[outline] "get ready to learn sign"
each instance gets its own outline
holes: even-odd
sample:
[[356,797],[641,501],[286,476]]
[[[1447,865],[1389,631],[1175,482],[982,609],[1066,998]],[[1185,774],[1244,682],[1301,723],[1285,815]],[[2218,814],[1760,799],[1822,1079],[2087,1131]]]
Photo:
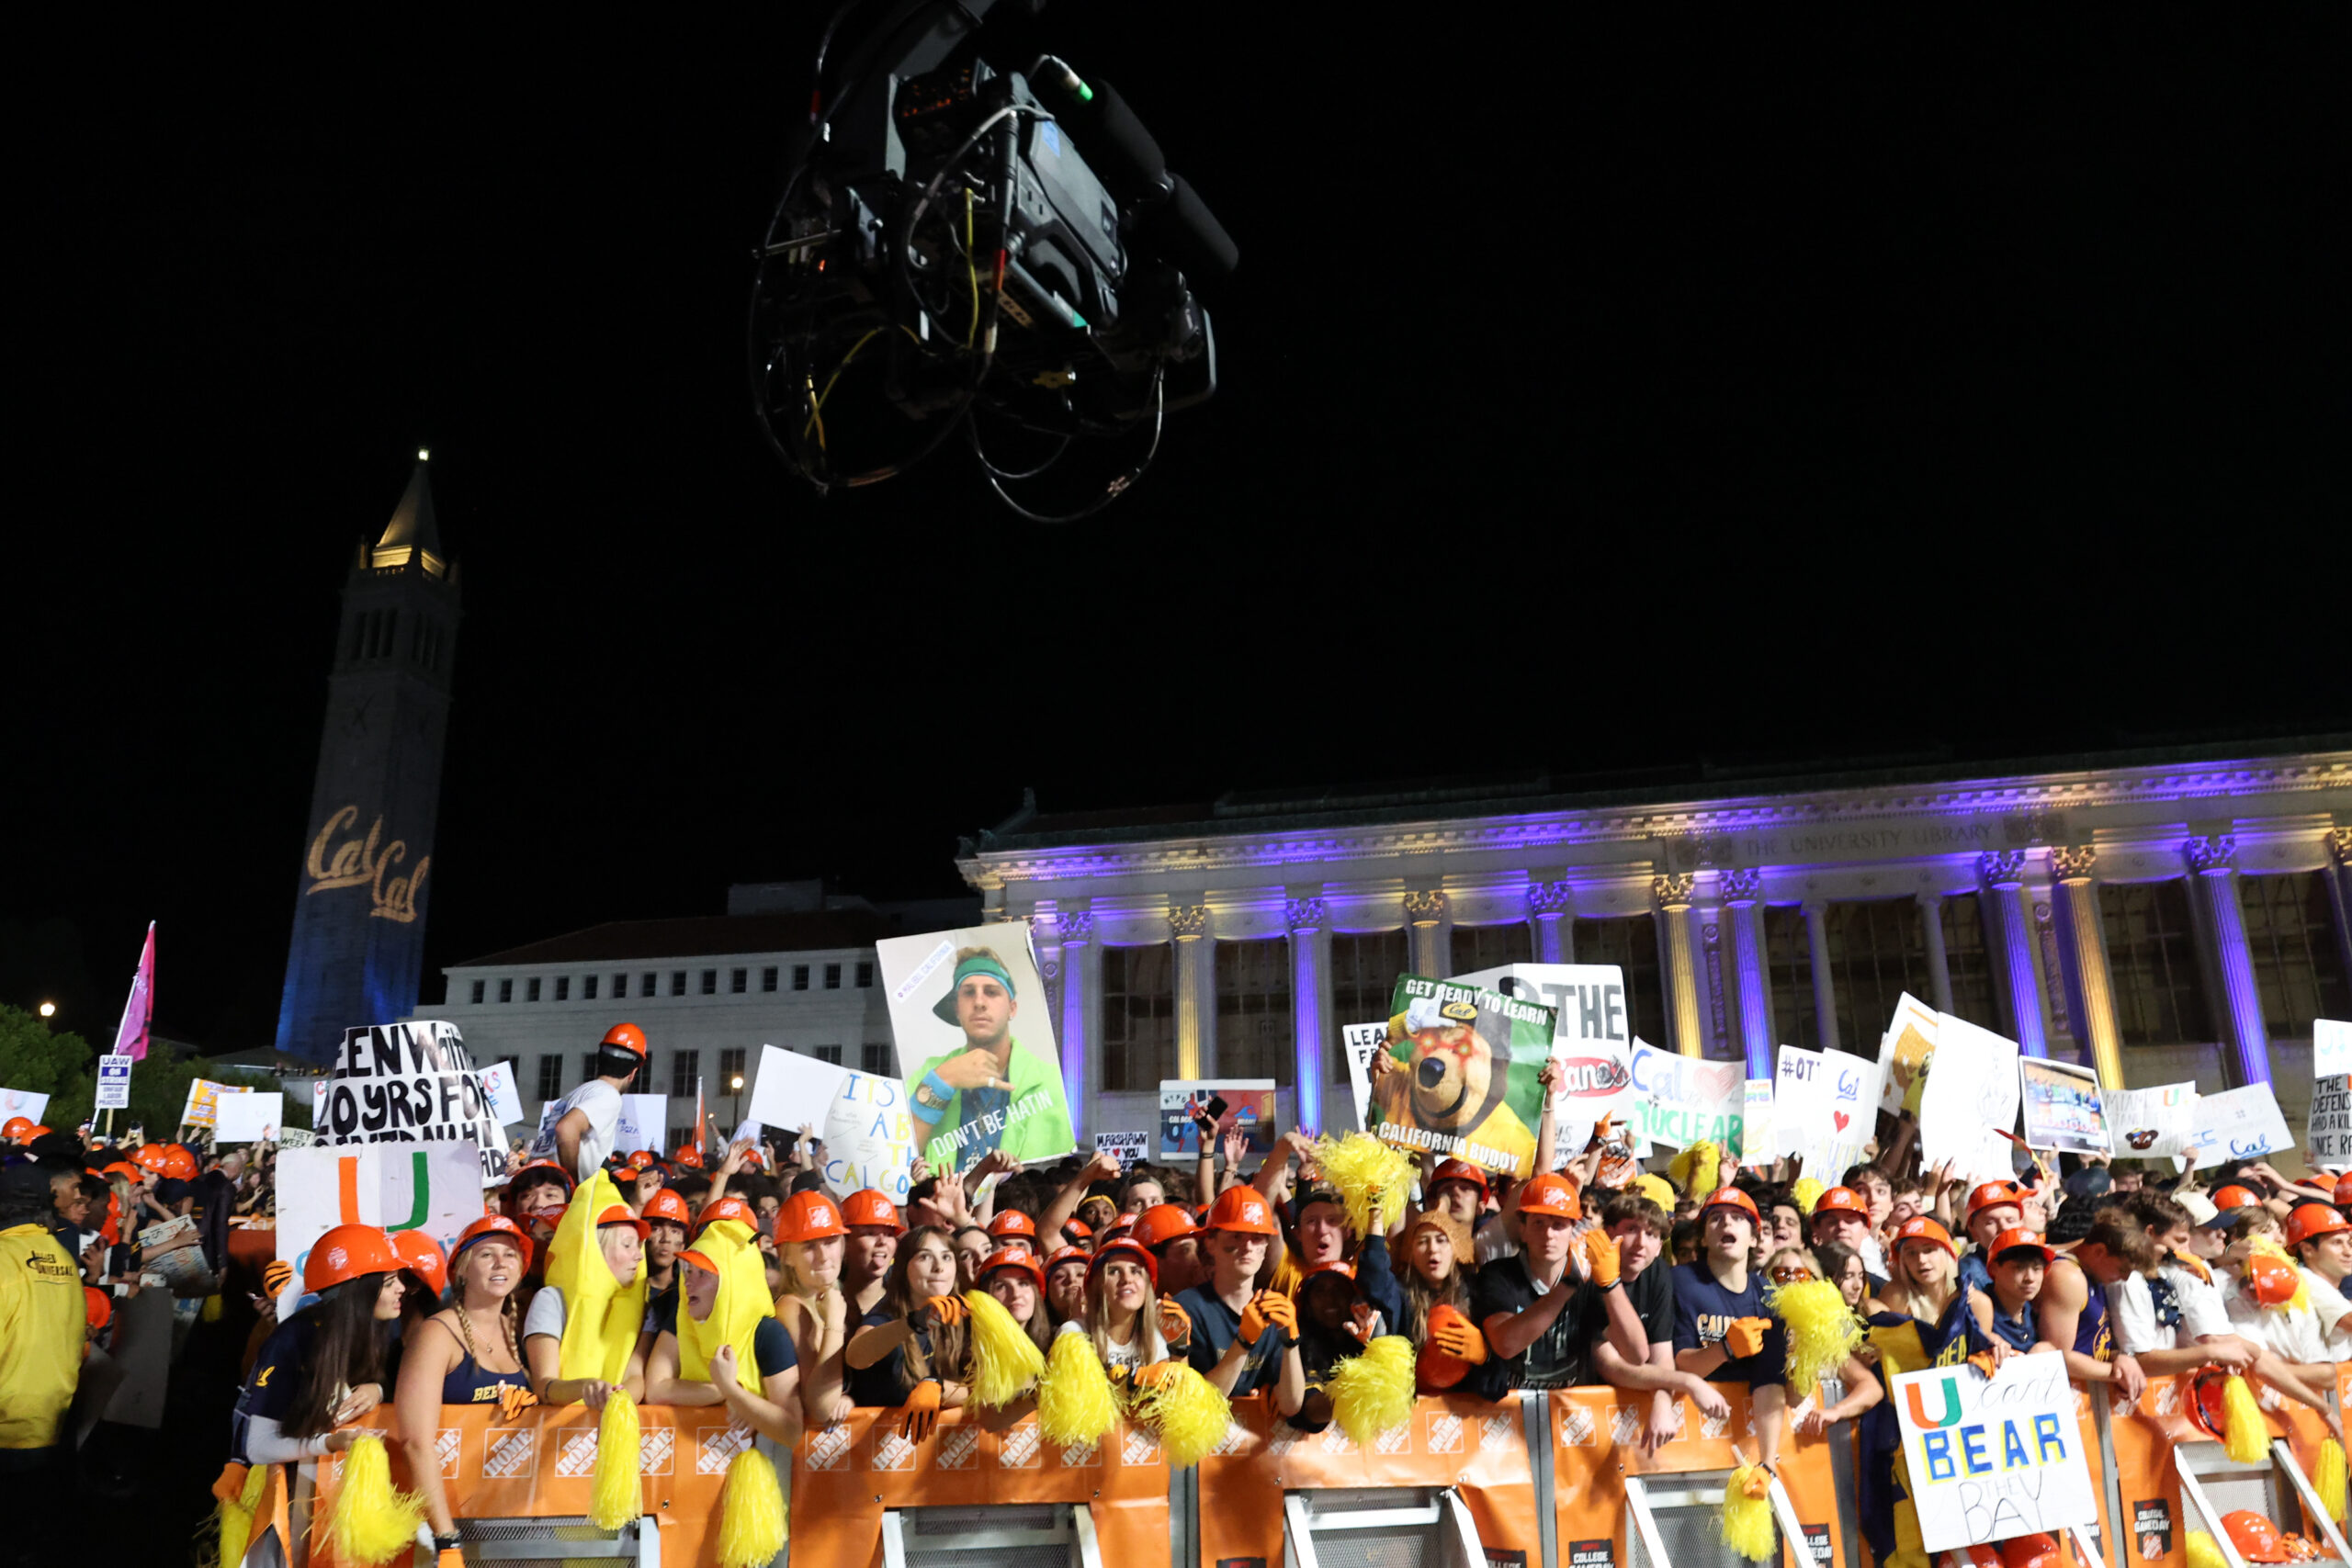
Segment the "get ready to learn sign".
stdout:
[[2098,1504],[2085,1435],[2062,1356],[2047,1353],[2009,1357],[1991,1380],[1965,1363],[1896,1375],[1893,1388],[1910,1484],[1925,1549],[1932,1553],[2077,1525],[2097,1526]]

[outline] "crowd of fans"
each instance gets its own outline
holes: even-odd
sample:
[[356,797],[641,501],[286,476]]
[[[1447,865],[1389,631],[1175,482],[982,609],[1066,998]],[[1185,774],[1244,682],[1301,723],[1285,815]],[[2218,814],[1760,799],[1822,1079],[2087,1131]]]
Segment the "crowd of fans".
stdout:
[[[1638,1441],[1651,1450],[1679,1436],[1685,1398],[1710,1417],[1727,1413],[1719,1384],[1745,1385],[1758,1416],[1751,1485],[1768,1488],[1787,1413],[1800,1433],[1858,1422],[1861,1526],[1881,1562],[1917,1550],[1886,1380],[1920,1367],[2055,1350],[2076,1380],[2135,1394],[2148,1378],[2191,1371],[2245,1374],[2320,1412],[2340,1440],[2334,1364],[2352,1354],[2352,1182],[2295,1181],[2260,1160],[2177,1175],[2170,1161],[2066,1160],[1972,1184],[1910,1160],[1914,1124],[1890,1120],[1883,1156],[1824,1179],[1781,1160],[1744,1167],[1703,1146],[1656,1174],[1613,1157],[1605,1123],[1581,1149],[1559,1150],[1546,1112],[1532,1176],[1518,1181],[1454,1159],[1425,1158],[1399,1192],[1344,1192],[1324,1168],[1334,1145],[1291,1132],[1255,1161],[1244,1131],[1203,1117],[1200,1159],[1188,1169],[1072,1155],[1040,1168],[989,1156],[963,1174],[916,1169],[903,1206],[879,1191],[830,1192],[813,1144],[786,1134],[702,1154],[614,1148],[620,1093],[643,1064],[642,1038],[624,1025],[605,1044],[596,1078],[576,1089],[448,1253],[420,1233],[340,1226],[311,1249],[297,1293],[282,1262],[250,1297],[229,1441],[238,1464],[295,1463],[347,1446],[371,1410],[392,1402],[397,1437],[425,1461],[444,1404],[720,1404],[778,1445],[862,1406],[890,1407],[910,1438],[975,1397],[978,1334],[966,1292],[984,1292],[1043,1354],[1073,1337],[1125,1396],[1185,1365],[1227,1399],[1263,1393],[1279,1418],[1310,1431],[1332,1421],[1334,1376],[1380,1337],[1408,1341],[1418,1391],[1503,1399],[1514,1391],[1602,1382],[1650,1395]],[[124,1299],[168,1288],[185,1319],[218,1315],[231,1229],[268,1221],[272,1154],[137,1146],[10,1123],[0,1198],[0,1478],[70,1495],[77,1378]],[[1851,1352],[1792,1375],[1791,1286],[1834,1287]],[[413,1464],[443,1547],[457,1538],[435,1462]],[[142,1249],[137,1233],[186,1217],[169,1241]]]

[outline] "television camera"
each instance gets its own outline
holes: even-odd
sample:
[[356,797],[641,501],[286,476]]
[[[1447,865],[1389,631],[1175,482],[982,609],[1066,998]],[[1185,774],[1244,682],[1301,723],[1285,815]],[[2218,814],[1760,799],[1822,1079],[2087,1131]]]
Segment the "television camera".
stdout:
[[[997,496],[1032,522],[1071,522],[1098,511],[1130,487],[1156,456],[1166,415],[1205,400],[1216,391],[1216,345],[1209,317],[1193,290],[1226,279],[1238,262],[1236,244],[1114,87],[1046,53],[1013,70],[990,55],[1009,48],[989,18],[1032,18],[1043,0],[852,0],[835,14],[820,46],[809,122],[756,258],[748,344],[753,404],[768,439],[786,464],[824,492],[879,482],[907,471],[961,433]],[[1047,515],[1016,499],[1072,453],[1108,448],[1119,467],[1076,510]],[[858,23],[855,43],[833,48],[844,23]]]

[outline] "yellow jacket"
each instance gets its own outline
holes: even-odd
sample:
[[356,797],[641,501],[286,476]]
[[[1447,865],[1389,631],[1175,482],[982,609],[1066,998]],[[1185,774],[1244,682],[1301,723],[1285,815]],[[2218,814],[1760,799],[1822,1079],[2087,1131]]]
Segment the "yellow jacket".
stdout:
[[74,1396],[83,1359],[86,1317],[80,1271],[52,1236],[40,1224],[28,1224],[0,1231],[0,1449],[28,1450],[54,1446],[61,1420]]

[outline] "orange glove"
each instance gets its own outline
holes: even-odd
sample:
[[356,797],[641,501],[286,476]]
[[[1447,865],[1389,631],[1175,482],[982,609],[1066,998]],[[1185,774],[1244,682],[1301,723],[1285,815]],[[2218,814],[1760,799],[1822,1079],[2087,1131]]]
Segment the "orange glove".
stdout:
[[1181,1348],[1188,1346],[1192,1332],[1191,1319],[1183,1307],[1172,1298],[1163,1298],[1159,1303],[1160,1330],[1162,1337],[1170,1348]]
[[1444,1353],[1473,1366],[1482,1364],[1488,1359],[1488,1347],[1486,1337],[1475,1325],[1464,1320],[1445,1323],[1430,1332],[1430,1339]]
[[232,1461],[227,1464],[211,1487],[211,1495],[222,1502],[235,1502],[240,1500],[249,1467]]
[[[1760,1463],[1748,1469],[1742,1484],[1743,1495],[1751,1499],[1759,1499],[1769,1496],[1775,1472],[1770,1468]],[[1739,1320],[1743,1322],[1751,1322],[1759,1320]]]
[[467,1568],[461,1548],[447,1548],[440,1550],[436,1555],[436,1568]]
[[1255,1346],[1269,1325],[1278,1326],[1295,1337],[1296,1328],[1295,1308],[1289,1299],[1271,1291],[1258,1292],[1240,1314],[1238,1335],[1245,1344]]
[[503,1384],[499,1387],[499,1401],[502,1417],[508,1422],[514,1421],[523,1410],[537,1405],[539,1402],[535,1393],[529,1388],[518,1385]]
[[929,1437],[936,1421],[942,1403],[943,1386],[935,1380],[926,1379],[917,1383],[910,1392],[903,1406],[902,1431],[909,1441],[919,1444]]
[[1605,1146],[1613,1134],[1613,1115],[1604,1115],[1596,1124],[1587,1145],[1587,1152]]
[[1995,1375],[1997,1363],[1993,1351],[1979,1352],[1967,1358],[1967,1363],[1983,1373],[1988,1380]]
[[1735,1320],[1728,1325],[1723,1343],[1727,1356],[1735,1359],[1746,1359],[1760,1353],[1764,1337],[1771,1325],[1770,1319],[1749,1317]]
[[1133,1382],[1139,1390],[1152,1388],[1174,1376],[1178,1368],[1186,1364],[1181,1360],[1170,1359],[1147,1365],[1133,1371]]
[[1592,1284],[1604,1290],[1618,1283],[1621,1277],[1620,1249],[1616,1242],[1603,1230],[1597,1228],[1586,1233],[1583,1238],[1584,1256]]
[[943,1327],[953,1326],[964,1321],[969,1315],[969,1308],[964,1301],[955,1295],[940,1295],[929,1298],[926,1303],[926,1311],[933,1323]]

